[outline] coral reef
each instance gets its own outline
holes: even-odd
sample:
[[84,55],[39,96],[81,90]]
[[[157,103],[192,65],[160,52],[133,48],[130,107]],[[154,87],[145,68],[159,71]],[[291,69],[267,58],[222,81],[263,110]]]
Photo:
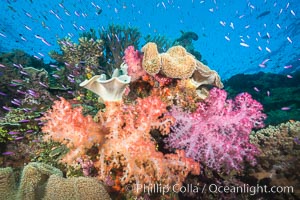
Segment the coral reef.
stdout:
[[[196,174],[200,173],[199,163],[185,157],[184,151],[178,151],[174,154],[164,154],[156,149],[156,143],[149,132],[154,129],[159,130],[162,135],[168,134],[173,120],[172,116],[162,115],[167,112],[166,105],[157,97],[149,97],[144,99],[137,99],[136,105],[126,105],[121,102],[106,102],[106,109],[104,113],[100,111],[96,117],[99,122],[97,123],[90,121],[90,116],[82,117],[80,108],[71,109],[69,104],[63,99],[59,102],[55,102],[53,110],[46,113],[44,119],[48,120],[42,130],[50,134],[44,137],[47,140],[51,138],[54,140],[66,143],[64,139],[68,140],[67,146],[70,148],[70,152],[62,160],[71,165],[71,161],[89,154],[88,151],[95,143],[99,151],[97,158],[94,158],[93,162],[98,172],[98,178],[104,182],[109,178],[114,180],[114,188],[118,191],[123,191],[125,186],[129,184],[143,184],[147,185],[156,183],[167,184],[181,184],[189,173]],[[137,190],[132,193],[138,195],[142,190]],[[105,136],[104,141],[97,139]]]
[[[29,106],[29,108],[34,107],[33,105],[29,105],[24,101],[28,100],[38,102],[43,105],[50,103],[53,98],[53,96],[44,88],[48,88],[48,74],[45,69],[41,69],[33,68],[34,66],[39,68],[46,65],[36,66],[37,65],[29,66],[29,64],[35,64],[31,59],[35,60],[24,53],[24,57],[20,57],[23,59],[17,60],[21,63],[15,63],[11,60],[5,57],[0,57],[0,65],[1,63],[0,72],[1,79],[0,86],[0,106],[7,111],[14,107],[24,107]],[[0,116],[3,116],[3,112],[0,112]]]
[[[260,73],[253,75],[237,75],[226,81],[225,87],[229,94],[224,91],[220,76],[201,61],[201,54],[194,49],[193,43],[200,38],[195,32],[181,32],[181,36],[172,43],[164,36],[145,37],[146,44],[139,50],[140,33],[136,28],[114,25],[99,29],[98,39],[94,29],[81,33],[77,44],[69,38],[58,39],[61,52],[52,51],[49,55],[57,61],[46,64],[36,56],[32,57],[18,50],[0,55],[0,107],[4,108],[0,115],[0,165],[8,168],[0,168],[0,200],[21,199],[110,199],[106,189],[99,181],[103,182],[115,199],[191,199],[250,199],[254,197],[262,199],[285,199],[300,198],[299,178],[300,123],[295,121],[299,119],[299,72],[288,71],[290,76]],[[294,186],[294,194],[220,194],[206,192],[196,195],[191,192],[160,194],[148,194],[143,190],[154,185],[185,187],[191,184],[203,189],[208,183],[220,186],[266,185],[267,187],[290,185]],[[262,105],[253,99],[261,100],[269,118],[267,124],[286,121],[290,122],[255,131],[250,130],[262,128],[266,117]],[[22,177],[18,178],[18,169],[24,166]],[[20,180],[19,185],[14,182]]]
[[[163,101],[169,105],[179,105],[191,110],[195,109],[195,103],[206,98],[212,86],[222,88],[223,86],[219,76],[216,71],[210,69],[199,61],[194,58],[191,54],[187,53],[185,49],[179,46],[173,47],[168,50],[171,56],[169,56],[168,52],[159,54],[157,50],[157,45],[154,43],[147,43],[142,49],[144,53],[143,57],[138,56],[138,52],[133,50],[132,48],[128,49],[136,56],[128,56],[130,58],[126,64],[129,72],[134,71],[138,71],[133,76],[135,80],[134,82],[130,84],[130,91],[126,100],[133,100],[137,97],[144,97],[150,95],[155,95],[160,96]],[[188,63],[185,63],[185,56],[192,59],[194,66]],[[168,55],[166,60],[171,62],[166,62],[164,67],[162,62],[164,55]],[[142,66],[140,66],[140,61],[142,58]],[[179,65],[177,61],[182,64]]]
[[255,164],[255,157],[259,152],[255,146],[249,143],[249,135],[252,128],[260,128],[264,126],[263,121],[266,117],[262,112],[263,107],[248,94],[244,93],[236,97],[235,100],[226,100],[227,96],[226,92],[217,88],[213,88],[210,92],[208,98],[198,104],[197,110],[193,113],[184,113],[174,106],[170,114],[177,120],[175,126],[172,126],[172,132],[169,137],[165,140],[169,148],[184,149],[187,156],[203,163],[210,168],[220,171],[229,172],[232,170],[239,170],[243,168],[243,161],[245,157],[251,164]]

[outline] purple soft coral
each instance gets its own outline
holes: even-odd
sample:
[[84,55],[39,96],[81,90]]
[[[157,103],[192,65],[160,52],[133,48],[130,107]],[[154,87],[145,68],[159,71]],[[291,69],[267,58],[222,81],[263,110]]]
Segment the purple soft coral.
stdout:
[[210,168],[220,171],[223,167],[224,171],[228,172],[233,169],[238,170],[243,168],[242,163],[244,159],[248,160],[251,164],[255,164],[256,161],[254,156],[259,153],[258,149],[253,145],[249,143],[249,134],[253,128],[260,128],[264,126],[263,121],[267,116],[262,113],[263,107],[260,103],[253,99],[249,93],[242,93],[233,100],[226,100],[227,94],[225,90],[215,88],[210,91],[210,95],[205,101],[198,104],[197,110],[193,113],[187,113],[182,111],[178,108],[174,107],[171,112],[172,116],[176,119],[176,124],[172,128],[172,132],[165,142],[169,148],[175,148],[184,149],[187,156],[203,163]]

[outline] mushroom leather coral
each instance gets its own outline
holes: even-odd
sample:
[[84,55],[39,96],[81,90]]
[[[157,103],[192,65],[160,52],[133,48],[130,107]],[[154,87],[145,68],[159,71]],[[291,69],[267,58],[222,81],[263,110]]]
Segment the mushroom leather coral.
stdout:
[[[95,165],[99,170],[99,178],[103,181],[116,177],[115,184],[119,182],[121,189],[127,184],[137,184],[142,187],[151,184],[161,183],[166,185],[176,183],[180,185],[186,177],[188,173],[199,174],[200,170],[199,164],[190,158],[186,158],[184,151],[179,151],[174,154],[164,154],[156,149],[156,143],[150,133],[151,129],[159,129],[161,134],[168,134],[170,131],[170,127],[174,120],[171,116],[162,115],[167,112],[165,104],[157,97],[150,96],[144,99],[138,99],[136,105],[126,105],[114,102],[106,103],[106,111],[103,115],[104,122],[110,133],[105,136],[106,140],[99,152],[100,159]],[[132,191],[138,195],[142,190],[138,191]]]
[[49,133],[43,137],[46,141],[51,139],[65,144],[70,148],[70,152],[64,157],[63,162],[70,164],[79,157],[85,154],[86,149],[90,148],[95,144],[101,143],[103,139],[102,128],[101,124],[94,122],[92,116],[83,116],[82,111],[82,107],[78,107],[72,108],[72,105],[68,101],[63,98],[60,98],[60,101],[55,101],[53,106],[51,110],[47,111],[42,119],[46,121],[45,125],[42,128],[42,132]]

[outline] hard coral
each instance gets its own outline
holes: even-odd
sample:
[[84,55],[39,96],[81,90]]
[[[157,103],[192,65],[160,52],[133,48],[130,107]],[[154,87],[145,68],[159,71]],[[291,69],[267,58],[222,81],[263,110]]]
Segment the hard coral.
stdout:
[[63,162],[70,164],[79,157],[85,154],[86,150],[90,148],[95,144],[101,144],[103,137],[102,126],[99,124],[94,122],[91,116],[83,116],[81,107],[72,108],[72,105],[68,101],[63,98],[60,98],[60,101],[55,101],[52,110],[47,111],[42,119],[46,121],[45,125],[42,127],[42,131],[49,134],[44,136],[45,141],[52,140],[60,142],[66,144],[69,149],[70,147],[70,152],[64,157]]
[[166,140],[168,148],[175,148],[184,149],[187,156],[203,163],[211,168],[220,171],[222,167],[227,172],[233,169],[238,170],[243,169],[242,162],[245,157],[251,164],[255,164],[255,160],[254,156],[259,153],[258,149],[253,145],[249,143],[249,135],[252,128],[258,128],[263,127],[263,120],[267,117],[262,112],[263,107],[260,103],[251,98],[250,94],[244,93],[239,95],[233,100],[226,100],[228,94],[223,90],[215,88],[210,91],[209,97],[203,102],[198,103],[198,109],[193,113],[186,113],[174,107],[170,114],[177,119],[175,126],[172,127],[172,132]]

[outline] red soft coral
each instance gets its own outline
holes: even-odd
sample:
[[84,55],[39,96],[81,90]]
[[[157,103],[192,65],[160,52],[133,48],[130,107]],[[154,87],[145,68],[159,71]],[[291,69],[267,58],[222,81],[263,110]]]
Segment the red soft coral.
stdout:
[[227,172],[233,169],[239,170],[242,169],[242,162],[245,157],[251,164],[255,164],[255,160],[254,156],[258,154],[258,149],[253,145],[249,143],[249,135],[252,128],[259,128],[264,126],[263,121],[266,117],[262,112],[263,108],[261,104],[253,99],[249,94],[245,93],[240,94],[233,100],[226,100],[227,94],[225,90],[215,88],[210,91],[209,97],[203,102],[199,103],[196,112],[192,113],[188,113],[184,112],[179,109],[174,107],[170,114],[176,119],[176,124],[172,128],[172,132],[166,140],[168,148],[175,148],[184,149],[187,156],[196,160],[204,163],[212,169],[219,170],[223,167]]
[[66,144],[70,150],[68,154],[64,157],[63,162],[70,164],[74,161],[79,157],[85,154],[86,150],[90,148],[95,144],[101,143],[103,140],[102,127],[99,123],[94,122],[91,116],[83,116],[82,111],[82,107],[71,108],[73,107],[68,101],[63,98],[60,98],[60,101],[55,101],[53,106],[51,110],[47,111],[42,119],[46,121],[45,125],[42,127],[42,131],[49,134],[44,135],[44,140],[50,140],[50,139]]

